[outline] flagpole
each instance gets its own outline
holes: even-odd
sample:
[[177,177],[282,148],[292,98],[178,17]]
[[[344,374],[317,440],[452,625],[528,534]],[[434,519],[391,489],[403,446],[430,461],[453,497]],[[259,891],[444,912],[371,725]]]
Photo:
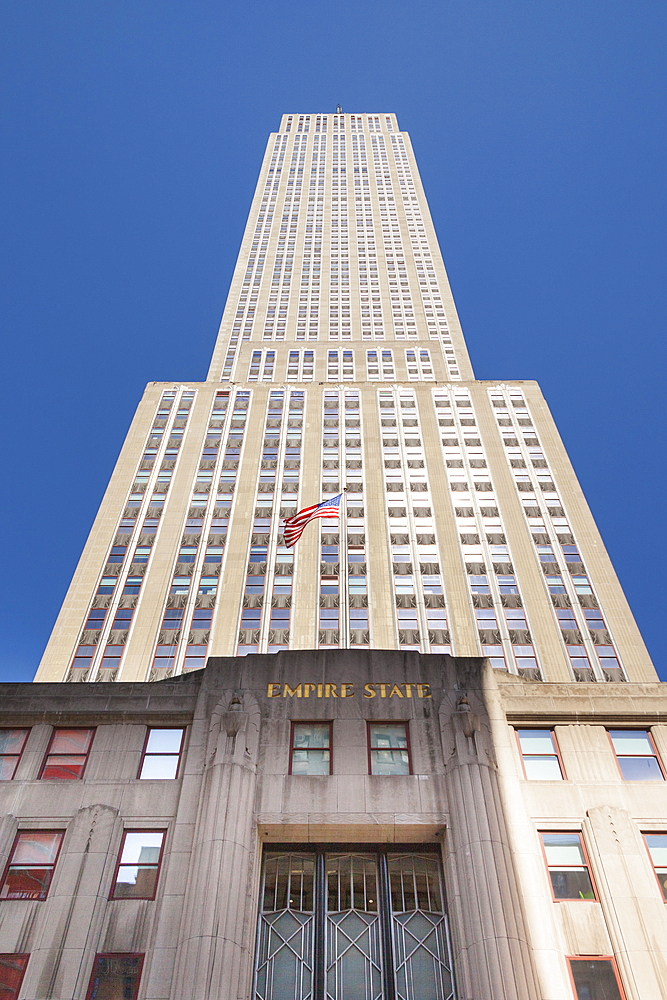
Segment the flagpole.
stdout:
[[340,616],[339,631],[340,639],[339,648],[349,648],[350,642],[349,611],[348,582],[348,555],[347,532],[347,484],[342,491],[340,506],[339,553],[339,604]]

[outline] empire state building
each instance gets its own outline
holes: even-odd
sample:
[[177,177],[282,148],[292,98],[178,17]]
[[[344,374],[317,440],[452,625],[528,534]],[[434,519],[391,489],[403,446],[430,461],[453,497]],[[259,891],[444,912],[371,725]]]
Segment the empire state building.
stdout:
[[269,139],[206,382],[150,383],[141,401],[33,684],[0,684],[0,998],[10,1000],[652,1000],[667,994],[667,702],[539,388],[535,382],[475,380],[408,136],[393,115],[287,114]]
[[[642,681],[656,676],[539,388],[533,381],[475,381],[409,137],[392,114],[284,115],[277,133],[270,135],[206,383],[148,384],[36,677],[38,681],[159,680],[203,667],[208,656],[349,647],[489,657],[494,667],[542,681]],[[346,489],[345,525],[335,518],[309,526],[293,551],[284,545],[284,518]]]

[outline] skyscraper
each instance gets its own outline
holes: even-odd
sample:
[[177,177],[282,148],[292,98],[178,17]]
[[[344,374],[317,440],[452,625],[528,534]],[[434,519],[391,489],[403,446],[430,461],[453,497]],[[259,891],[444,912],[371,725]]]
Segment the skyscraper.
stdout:
[[[667,995],[667,695],[658,681],[536,383],[474,380],[408,137],[393,115],[284,115],[279,132],[270,137],[207,382],[148,385],[36,678],[41,684],[0,684],[0,995],[12,1000],[379,1000],[648,1000]],[[341,513],[309,524],[294,549],[284,544],[284,517],[342,494]]]
[[[534,382],[497,383],[475,381],[408,135],[392,114],[286,115],[269,139],[206,383],[150,384],[146,389],[44,656],[36,680],[153,680],[203,667],[207,656],[328,647],[396,648],[490,657],[494,666],[545,680],[645,681],[656,676],[539,389]],[[309,526],[294,550],[284,547],[282,518],[345,489],[346,516]]]

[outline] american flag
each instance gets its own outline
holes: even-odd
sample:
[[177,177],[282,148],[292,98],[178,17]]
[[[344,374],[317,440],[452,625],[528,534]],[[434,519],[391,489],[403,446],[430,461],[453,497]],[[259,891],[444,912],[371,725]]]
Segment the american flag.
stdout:
[[285,520],[284,531],[284,538],[286,547],[291,547],[298,541],[306,525],[312,520],[316,518],[340,516],[340,506],[342,493],[334,497],[312,506],[302,509],[293,516]]

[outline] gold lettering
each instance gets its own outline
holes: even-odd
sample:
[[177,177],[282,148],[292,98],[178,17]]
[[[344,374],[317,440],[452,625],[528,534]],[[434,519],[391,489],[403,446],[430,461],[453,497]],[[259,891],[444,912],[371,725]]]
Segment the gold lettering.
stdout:
[[406,689],[406,697],[411,699],[412,695],[412,689],[413,685],[414,684],[410,683],[403,682]]
[[427,698],[427,699],[432,697],[429,684],[417,684],[417,690],[419,698]]
[[311,683],[303,683],[303,697],[308,699],[310,691],[315,691],[317,686]]
[[325,686],[325,697],[327,698],[331,697],[338,698],[337,688],[337,684],[330,684],[326,683]]
[[302,686],[300,682],[295,689],[290,689],[292,688],[286,682],[284,686],[283,697],[291,696],[290,697],[296,696],[301,699],[302,695]]
[[396,694],[400,699],[405,697],[403,693],[398,686],[399,685],[394,684],[390,691],[389,697],[391,698]]
[[317,686],[317,697],[322,699],[323,695],[323,686],[320,682]]
[[386,696],[386,689],[387,685],[385,683],[381,683],[379,684],[380,690],[380,694],[381,698],[385,698]]
[[351,683],[342,683],[341,686],[341,698],[353,697],[354,693],[354,685]]
[[268,697],[271,698],[275,697],[279,697],[281,693],[281,683],[268,683]]
[[364,698],[373,698],[376,696],[375,685],[371,683],[366,683],[364,687]]

